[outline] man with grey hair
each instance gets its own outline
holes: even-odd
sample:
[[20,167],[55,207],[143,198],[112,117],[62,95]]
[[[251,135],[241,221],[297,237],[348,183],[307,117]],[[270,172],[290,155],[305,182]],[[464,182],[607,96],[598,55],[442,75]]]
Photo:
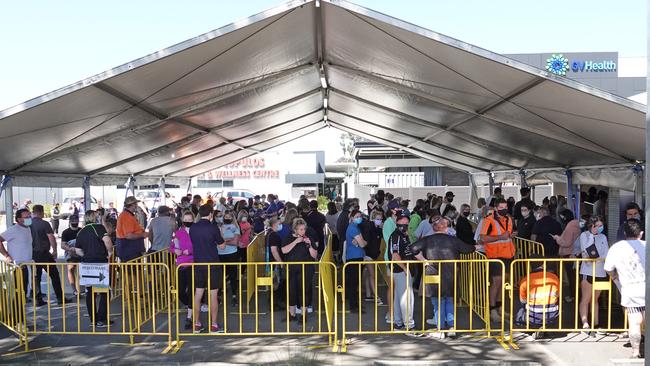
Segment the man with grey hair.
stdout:
[[176,222],[171,216],[171,209],[168,207],[163,205],[158,208],[158,215],[150,221],[148,228],[148,238],[151,245],[148,252],[151,252],[168,249],[172,239],[172,235],[176,228]]

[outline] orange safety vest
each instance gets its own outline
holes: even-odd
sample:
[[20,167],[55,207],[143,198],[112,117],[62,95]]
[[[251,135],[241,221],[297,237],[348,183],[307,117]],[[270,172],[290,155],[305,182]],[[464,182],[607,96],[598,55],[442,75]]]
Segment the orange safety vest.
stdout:
[[[501,240],[483,244],[488,258],[492,259],[496,258],[509,259],[513,258],[515,254],[515,248],[512,240],[508,239],[509,240]],[[492,215],[485,218],[483,225],[484,229],[482,234],[490,236],[499,236],[504,234],[505,232],[512,233],[513,229],[513,220],[509,217],[505,217],[506,221],[505,224]]]
[[557,304],[559,299],[559,291],[560,283],[558,278],[554,273],[539,271],[530,273],[528,277],[521,280],[519,291],[520,301],[532,306],[548,306]]

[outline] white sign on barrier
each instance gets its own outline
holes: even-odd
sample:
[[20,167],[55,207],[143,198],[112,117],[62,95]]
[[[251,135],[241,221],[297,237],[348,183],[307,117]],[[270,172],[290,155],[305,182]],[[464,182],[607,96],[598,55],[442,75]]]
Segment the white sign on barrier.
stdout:
[[103,287],[109,287],[109,263],[80,263],[79,268],[80,285],[84,286]]

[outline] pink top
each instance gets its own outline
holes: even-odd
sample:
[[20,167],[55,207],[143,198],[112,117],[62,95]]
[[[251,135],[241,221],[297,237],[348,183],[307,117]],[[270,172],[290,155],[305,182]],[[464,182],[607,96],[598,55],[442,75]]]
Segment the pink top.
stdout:
[[574,243],[581,233],[579,225],[579,220],[575,219],[567,223],[567,224],[564,230],[557,241],[557,243],[559,246],[559,256],[565,256],[574,254]]
[[239,248],[247,248],[250,242],[250,239],[252,231],[252,225],[248,221],[246,222],[240,222],[239,224],[241,233],[239,245]]
[[176,264],[179,265],[185,263],[193,263],[193,248],[190,236],[188,232],[184,228],[178,229],[175,234],[175,239],[172,239],[170,246],[170,252],[174,253],[174,250],[177,249],[175,242],[176,239],[178,242],[178,247],[181,251],[188,250],[190,255],[178,255],[176,259]]

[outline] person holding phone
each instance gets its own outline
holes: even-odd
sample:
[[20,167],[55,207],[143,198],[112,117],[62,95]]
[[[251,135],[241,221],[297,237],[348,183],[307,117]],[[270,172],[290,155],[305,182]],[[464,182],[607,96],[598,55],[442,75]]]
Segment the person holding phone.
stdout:
[[[293,219],[292,230],[292,234],[285,238],[281,250],[284,256],[285,262],[313,262],[317,257],[318,253],[316,243],[312,241],[306,233],[307,227],[306,222],[300,218]],[[314,265],[306,264],[288,264],[289,314],[287,321],[297,320],[296,310],[298,306],[307,305],[303,299],[303,292],[308,300],[307,292],[312,291],[313,276],[315,271]]]
[[[581,298],[579,306],[579,313],[583,324],[582,329],[598,328],[599,314],[598,300],[601,292],[598,290],[592,291],[594,281],[607,281],[607,275],[604,268],[604,262],[597,259],[606,259],[609,248],[607,237],[603,233],[604,229],[603,218],[600,216],[592,216],[586,223],[587,230],[581,234],[579,238],[582,258],[593,259],[589,261],[582,262],[580,267],[581,283]],[[590,328],[589,321],[589,310],[590,304],[594,323]]]

